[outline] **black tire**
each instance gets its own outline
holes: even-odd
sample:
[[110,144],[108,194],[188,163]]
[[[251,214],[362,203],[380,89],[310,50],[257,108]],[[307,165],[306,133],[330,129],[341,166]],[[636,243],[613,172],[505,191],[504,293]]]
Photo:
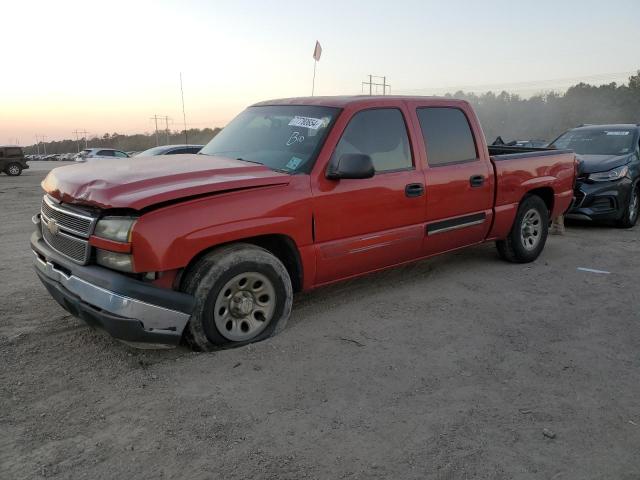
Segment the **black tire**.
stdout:
[[[190,320],[185,330],[185,340],[194,349],[204,351],[236,347],[263,340],[278,333],[283,330],[291,313],[293,293],[290,277],[281,261],[265,249],[250,244],[238,243],[219,248],[202,257],[187,271],[182,282],[182,290],[193,295],[197,301]],[[263,283],[268,285],[270,295],[263,295],[247,301],[253,308],[250,313],[240,312],[233,313],[232,303],[238,295],[256,296],[249,285],[244,290],[239,286],[242,278],[236,283],[234,279],[245,275],[261,277],[264,281],[256,280],[254,284]],[[256,311],[261,308],[258,298],[268,297],[271,315]],[[218,313],[218,302],[225,302],[228,309],[223,316]],[[227,296],[229,282],[234,282],[235,294]],[[233,335],[245,336],[251,334],[253,329],[257,333],[250,338],[234,339]],[[258,313],[265,319],[264,325],[260,325]],[[247,324],[247,332],[241,329]]]
[[[536,260],[544,248],[548,234],[549,218],[549,212],[545,203],[540,197],[533,195],[524,198],[519,207],[514,223],[510,232],[506,239],[497,241],[496,244],[500,257],[507,261],[515,263],[528,263]],[[537,231],[537,236],[535,242],[530,241],[534,231]],[[529,224],[531,217],[536,220],[535,226]],[[524,230],[530,233],[523,233]]]
[[22,167],[19,163],[15,162],[8,164],[4,171],[9,176],[19,176],[22,172]]
[[640,183],[635,183],[630,192],[628,201],[621,219],[616,222],[617,226],[624,228],[631,228],[637,224],[640,208]]

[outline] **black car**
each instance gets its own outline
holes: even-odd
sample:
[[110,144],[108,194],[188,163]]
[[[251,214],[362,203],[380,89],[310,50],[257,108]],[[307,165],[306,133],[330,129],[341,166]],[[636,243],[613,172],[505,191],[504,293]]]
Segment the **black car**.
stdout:
[[575,191],[575,200],[566,218],[615,221],[621,227],[630,228],[636,224],[640,208],[640,125],[628,124],[616,124],[614,125],[593,125],[581,126],[567,131],[549,145],[553,148],[574,150],[579,160],[578,175]]
[[135,155],[140,157],[147,156],[167,155],[186,154],[196,154],[202,149],[203,145],[166,145],[151,148]]
[[10,176],[17,176],[21,174],[23,170],[29,168],[26,161],[22,148],[18,146],[4,146],[0,145],[0,172],[4,172]]

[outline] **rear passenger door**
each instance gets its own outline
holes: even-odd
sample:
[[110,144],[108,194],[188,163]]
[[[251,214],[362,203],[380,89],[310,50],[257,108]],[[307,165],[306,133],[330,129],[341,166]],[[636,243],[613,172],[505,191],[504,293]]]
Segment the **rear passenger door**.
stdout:
[[426,235],[423,245],[423,254],[429,255],[480,242],[486,237],[492,220],[493,194],[493,171],[485,152],[484,142],[476,139],[473,132],[481,132],[477,124],[474,130],[469,118],[475,118],[470,110],[466,112],[458,105],[445,106],[418,106],[415,111],[422,137],[427,167],[425,171],[426,193]]
[[327,179],[323,170],[312,186],[317,265],[316,284],[323,283],[378,269],[418,257],[422,245],[425,204],[423,175],[415,159],[407,130],[404,111],[397,108],[375,108],[356,112],[350,119],[333,151],[331,161],[336,161],[342,154],[361,153],[371,156],[376,172],[374,177],[366,179],[347,179],[335,180]]

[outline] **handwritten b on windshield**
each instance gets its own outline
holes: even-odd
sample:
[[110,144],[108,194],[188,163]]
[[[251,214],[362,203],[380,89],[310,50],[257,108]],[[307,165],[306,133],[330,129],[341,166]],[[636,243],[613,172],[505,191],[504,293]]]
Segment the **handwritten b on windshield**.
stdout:
[[296,143],[300,143],[304,142],[305,138],[305,137],[295,130],[291,135],[286,143],[286,146],[290,146]]

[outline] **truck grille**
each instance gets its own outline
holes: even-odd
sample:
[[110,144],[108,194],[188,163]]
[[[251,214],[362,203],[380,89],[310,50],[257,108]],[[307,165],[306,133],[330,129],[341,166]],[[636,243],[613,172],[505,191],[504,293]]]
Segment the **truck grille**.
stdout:
[[59,253],[77,263],[85,264],[89,261],[91,249],[88,239],[92,232],[97,219],[93,217],[56,205],[52,200],[45,196],[42,203],[41,212],[41,229],[43,238],[48,245]]
[[92,232],[91,232],[94,220],[92,217],[60,208],[51,200],[46,196],[43,198],[41,211],[42,215],[49,219],[54,219],[58,224],[61,227],[68,231],[87,238]]
[[65,234],[60,231],[53,235],[46,224],[42,221],[42,234],[44,239],[49,246],[58,252],[76,262],[82,264],[86,264],[89,258],[90,248],[88,241],[84,240]]

